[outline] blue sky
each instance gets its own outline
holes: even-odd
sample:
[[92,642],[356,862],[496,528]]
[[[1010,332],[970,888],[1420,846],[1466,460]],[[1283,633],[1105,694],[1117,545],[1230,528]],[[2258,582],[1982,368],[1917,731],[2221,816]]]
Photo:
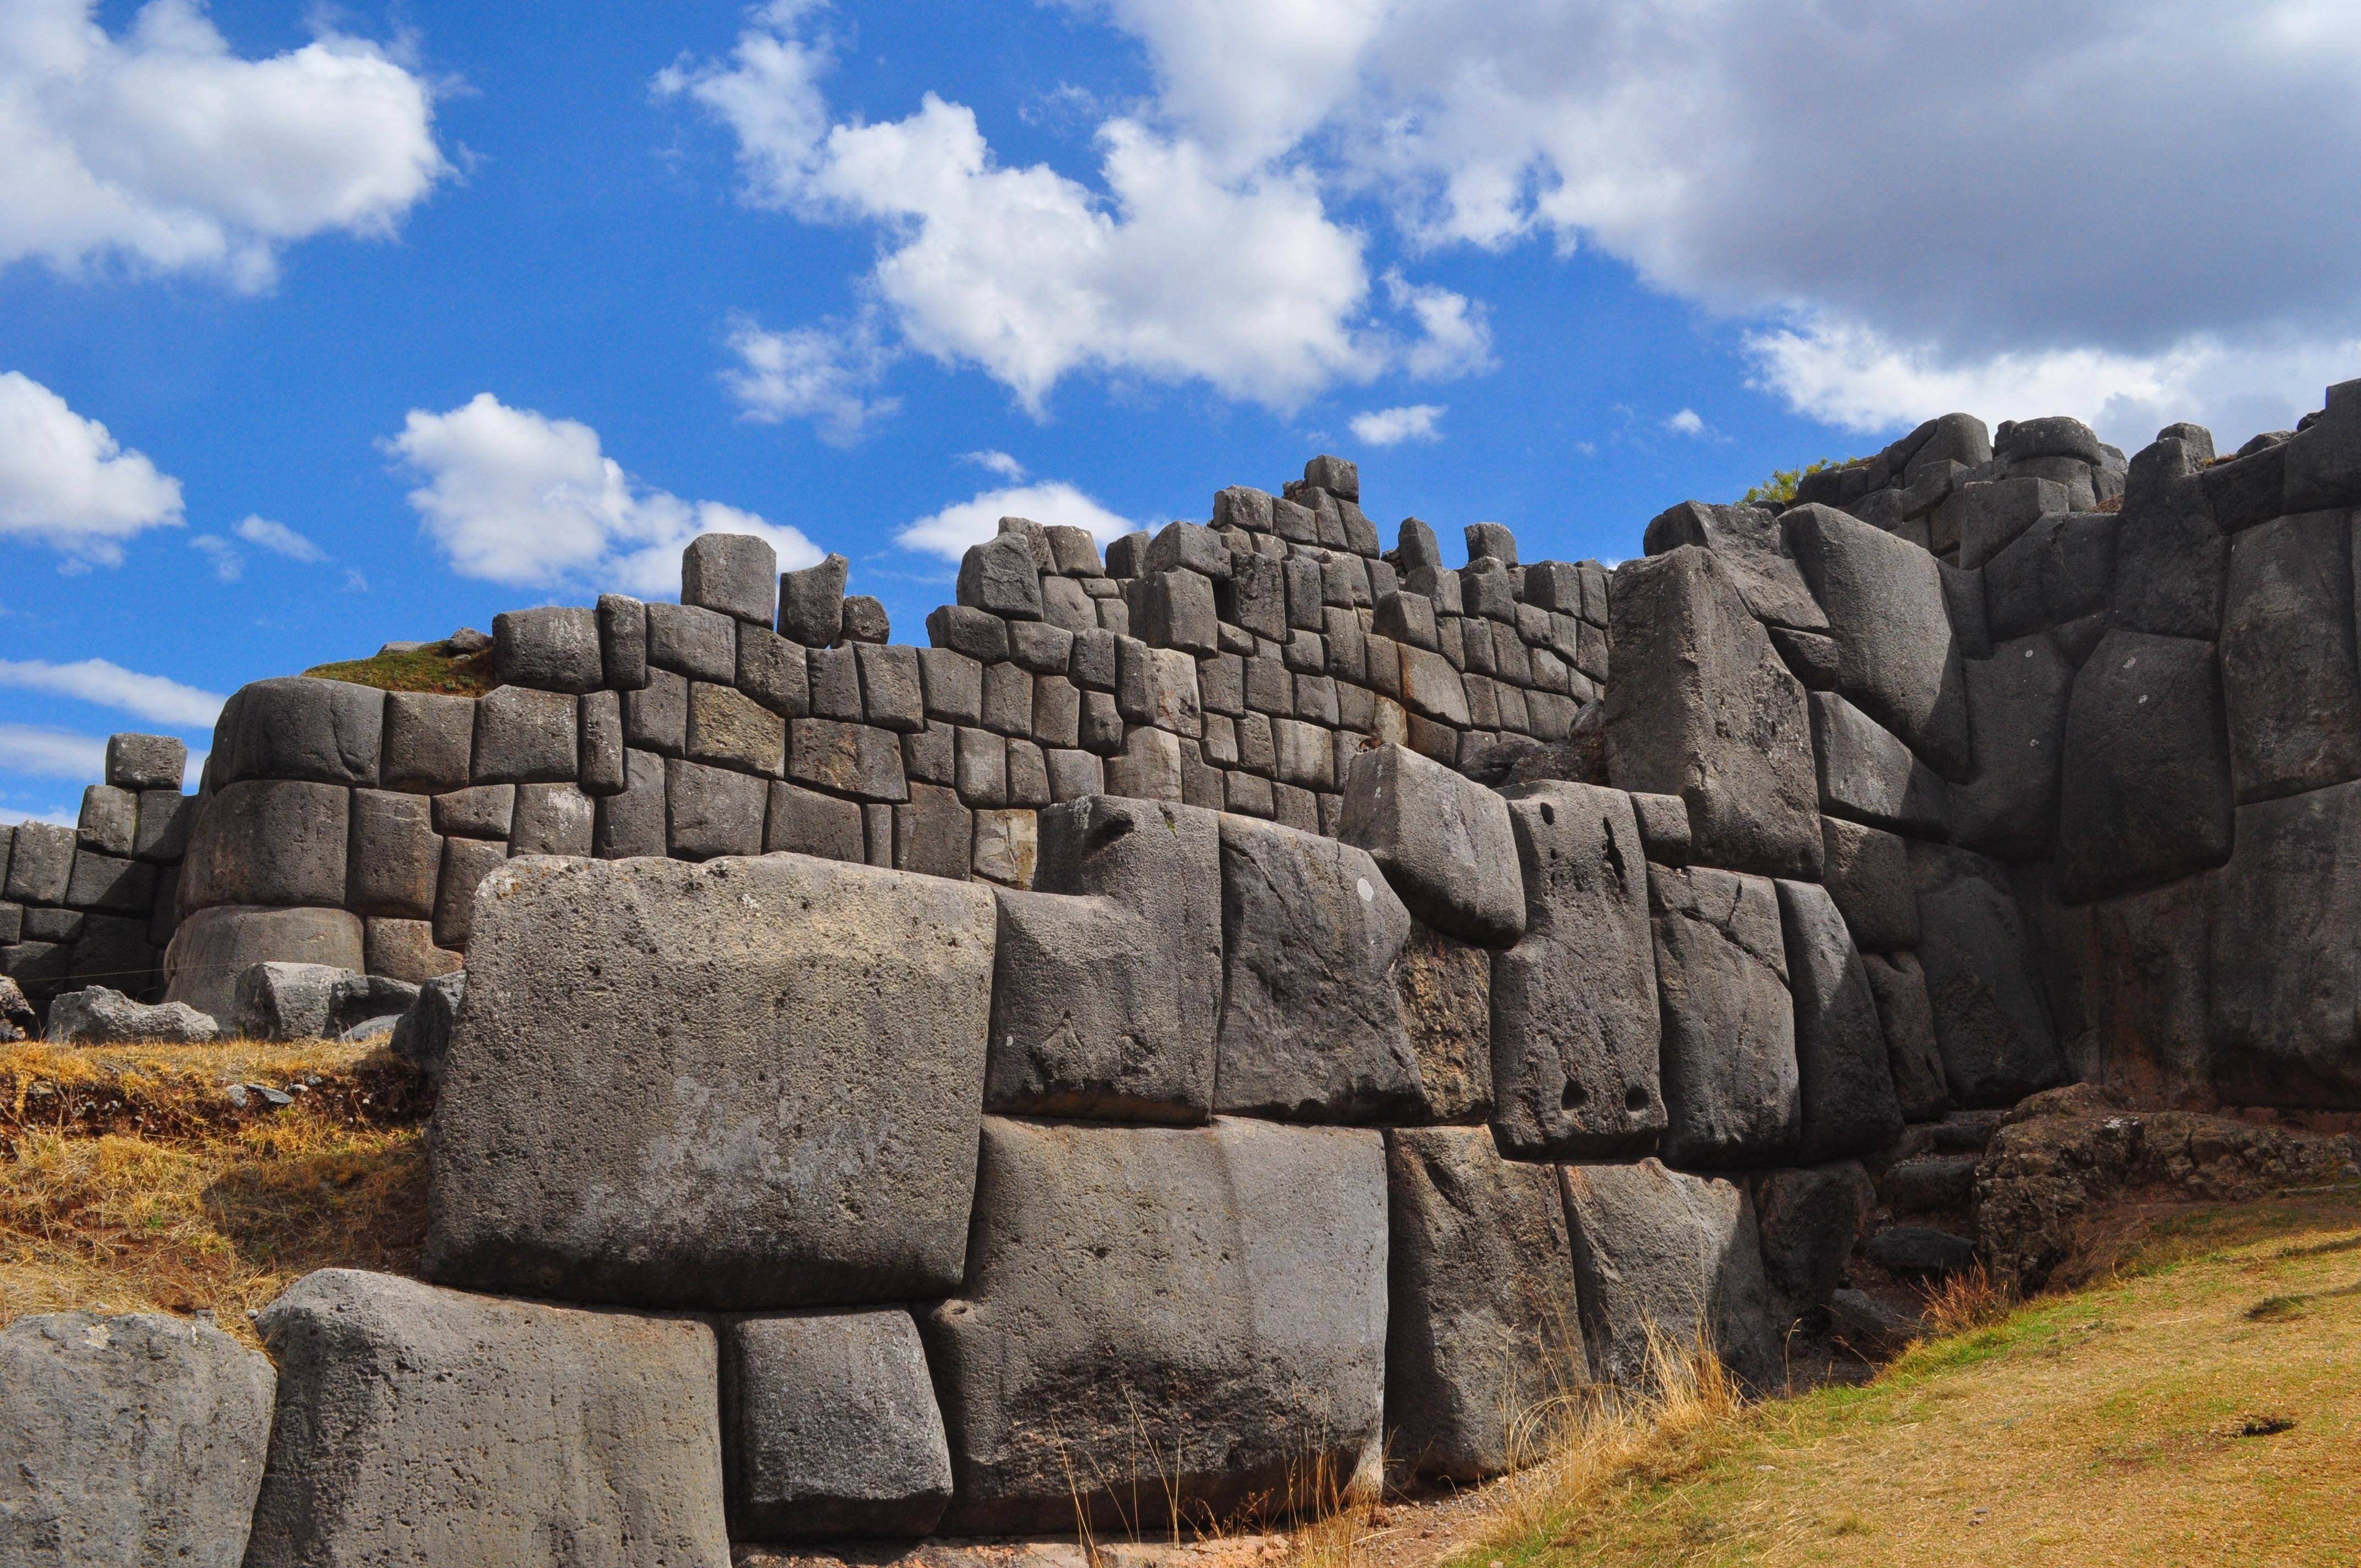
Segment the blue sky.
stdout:
[[1773,466],[1869,450],[1927,414],[2075,412],[2130,446],[2172,418],[2210,419],[2228,443],[2285,423],[2361,366],[2353,242],[2361,221],[2361,19],[2327,5],[1666,5],[1417,0],[1079,0],[1035,5],[313,5],[16,0],[0,35],[0,817],[69,813],[110,729],[165,729],[203,745],[211,703],[243,682],[613,587],[657,592],[699,526],[766,528],[786,552],[841,550],[909,641],[950,587],[959,544],[1005,510],[1113,529],[1204,515],[1224,484],[1278,486],[1318,450],[1356,456],[1373,517],[1509,522],[1531,558],[1629,555],[1648,517],[1681,498],[1730,499]]

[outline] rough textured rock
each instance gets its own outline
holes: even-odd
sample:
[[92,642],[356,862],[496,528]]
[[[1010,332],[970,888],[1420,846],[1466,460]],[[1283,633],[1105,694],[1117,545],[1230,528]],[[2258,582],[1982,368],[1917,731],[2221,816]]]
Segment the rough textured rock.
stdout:
[[1780,519],[1803,576],[1826,610],[1839,650],[1838,689],[1864,712],[1894,733],[1949,779],[1964,779],[1971,768],[1970,724],[1960,663],[1938,563],[1923,549],[1828,507],[1793,508]]
[[1901,1112],[1907,1122],[1930,1121],[1942,1115],[1950,1104],[1948,1079],[1937,1037],[1924,974],[1914,953],[1864,956],[1862,968],[1873,995],[1886,1044],[1888,1063]]
[[486,885],[437,1116],[426,1270],[451,1283],[601,1300],[745,1309],[927,1297],[959,1280],[982,1091],[994,956],[993,895],[976,885],[784,854],[691,864],[666,861],[511,862]]
[[1498,794],[1400,745],[1388,745],[1355,754],[1344,783],[1345,802],[1338,836],[1345,842],[1369,852],[1412,915],[1446,935],[1478,945],[1505,948],[1525,929],[1525,899],[1518,879],[1515,843],[1506,806]]
[[248,684],[231,696],[216,723],[214,746],[206,769],[216,789],[248,778],[300,780],[333,784],[375,786],[378,781],[388,694],[373,687],[302,676],[270,678]]
[[279,1408],[247,1559],[249,1568],[319,1563],[562,1562],[586,1568],[725,1568],[730,1560],[724,1517],[715,1338],[707,1323],[466,1295],[389,1276],[331,1268],[304,1277],[256,1320],[280,1367]]
[[598,689],[604,675],[598,616],[592,609],[549,606],[498,614],[493,620],[494,674],[497,684],[577,694]]
[[215,1019],[180,1001],[153,1005],[143,1004],[107,986],[93,986],[58,995],[50,1004],[45,1039],[50,1043],[93,1045],[137,1043],[193,1044],[213,1041],[221,1032]]
[[1841,1281],[1847,1261],[1877,1200],[1877,1189],[1860,1161],[1848,1159],[1808,1168],[1771,1170],[1746,1179],[1759,1232],[1773,1326],[1782,1332],[1800,1317],[1827,1304]]
[[1734,1374],[1758,1389],[1784,1387],[1784,1368],[1764,1276],[1755,1215],[1744,1190],[1730,1181],[1679,1174],[1651,1157],[1632,1165],[1561,1167],[1575,1259],[1582,1322],[1593,1373],[1601,1379],[1631,1387],[1654,1384],[1651,1332],[1674,1356],[1709,1343]]
[[776,552],[769,542],[757,536],[712,532],[695,537],[683,552],[681,598],[684,603],[703,608],[766,628],[773,623],[778,585]]
[[1794,1036],[1802,1113],[1799,1158],[1811,1165],[1883,1148],[1901,1134],[1902,1123],[1880,1018],[1864,968],[1836,904],[1821,885],[1781,880],[1776,884],[1790,992],[1794,1001]]
[[949,1533],[1073,1530],[1079,1513],[1098,1528],[1168,1529],[1168,1507],[1218,1518],[1257,1493],[1285,1502],[1312,1475],[1373,1483],[1380,1435],[1387,1311],[1388,1226],[1383,1146],[1377,1131],[1293,1127],[1223,1118],[1203,1129],[1107,1128],[985,1120],[967,1277],[956,1294],[920,1321],[951,1442],[958,1499],[941,1526]]
[[1969,660],[1964,663],[1975,761],[1973,778],[1949,790],[1948,808],[1952,835],[1960,843],[2001,860],[2021,861],[2048,859],[2055,847],[2060,771],[2069,702],[2076,674],[2046,633],[1997,644],[1990,660]]
[[2059,806],[2058,889],[2064,901],[2076,905],[2160,884],[2221,862],[2230,853],[2233,829],[2233,788],[2229,748],[2213,643],[2115,630],[2108,632],[2081,668],[2069,703]]
[[1032,893],[1001,892],[985,1107],[998,1113],[1197,1123],[1210,1116],[1215,1090],[1215,1035],[1222,997],[1221,850],[1215,814],[1186,806],[1095,795],[1041,812],[1041,857]]
[[563,694],[502,685],[477,701],[471,779],[478,784],[574,781],[578,768],[578,706],[575,699]]
[[2244,804],[2345,782],[2361,775],[2361,671],[2356,663],[2350,514],[2335,511],[2279,518],[2243,532],[2232,541],[2219,652],[2235,799]]
[[346,884],[351,790],[324,784],[256,779],[227,785],[200,811],[184,866],[180,896],[183,909],[195,910],[219,905],[337,906],[344,903]]
[[2361,782],[2239,807],[2235,852],[2212,878],[2208,976],[2213,1073],[2216,1085],[2229,1102],[2361,1109],[2361,952],[2343,938],[2361,916]]
[[2221,620],[2226,543],[2213,515],[2207,481],[2225,469],[2200,469],[2204,460],[2180,440],[2161,440],[2130,460],[2116,549],[2113,611],[2116,624],[2129,631],[2210,640],[2216,635]]
[[466,992],[466,970],[457,970],[428,979],[420,985],[419,993],[389,1038],[389,1049],[416,1068],[429,1080],[440,1084],[447,1058],[451,1034]]
[[1611,1157],[1652,1150],[1664,1126],[1664,1100],[1660,1088],[1656,954],[1648,914],[1647,871],[1630,795],[1569,781],[1526,785],[1510,803],[1528,914],[1526,933],[1515,947],[1495,957],[1492,976],[1491,1066],[1496,1134],[1505,1152],[1519,1158]]
[[267,1357],[243,1347],[211,1323],[146,1313],[116,1315],[73,1311],[17,1318],[0,1332],[0,1561],[20,1565],[186,1564],[192,1568],[237,1568],[243,1560],[269,1438],[276,1376]]
[[1782,536],[1781,520],[1773,512],[1757,508],[1686,501],[1658,515],[1643,532],[1643,550],[1653,556],[1689,544],[1710,550],[1728,565],[1750,612],[1768,625],[1815,631],[1827,630],[1829,619],[1809,591]]
[[346,896],[340,901],[362,915],[407,919],[432,918],[442,854],[442,838],[433,829],[431,802],[423,795],[373,790],[356,790],[350,799]]
[[1825,857],[1823,882],[1841,914],[1858,948],[1866,953],[1893,952],[1915,948],[1920,936],[1915,889],[1908,868],[1906,841],[1893,833],[1831,817],[1822,817]]
[[1917,952],[1951,1096],[1957,1104],[1971,1109],[2006,1105],[2059,1081],[2063,1073],[2039,976],[2005,872],[1995,863],[1964,851],[1914,843],[1909,853],[1919,890],[1922,938]]
[[1589,1382],[1565,1209],[1556,1173],[1548,1167],[1504,1161],[1483,1127],[1389,1130],[1386,1135],[1389,1219],[1386,1406],[1389,1453],[1417,1475],[1468,1481],[1502,1473],[1524,1458],[1518,1428],[1533,1411]]
[[1225,814],[1219,818],[1224,983],[1218,1034],[1217,1111],[1309,1121],[1356,1121],[1392,1117],[1423,1118],[1424,1092],[1401,1015],[1392,969],[1410,931],[1411,916],[1367,852],[1308,832]]
[[188,752],[185,742],[174,737],[118,732],[107,740],[104,759],[104,779],[110,786],[140,792],[167,790],[177,793],[183,787]]
[[1702,868],[1681,870],[1650,867],[1647,873],[1663,1022],[1664,1153],[1669,1163],[1692,1169],[1771,1165],[1792,1157],[1801,1132],[1801,1113],[1794,1014],[1777,894],[1772,881]]
[[[2086,992],[2092,1059],[2081,1071],[2118,1091],[2132,1103],[2169,1108],[2209,1109],[2216,1104],[2209,1015],[2211,961],[2191,961],[2208,951],[2212,906],[2220,874],[2202,875],[2089,905]],[[2274,948],[2268,968],[2275,971],[2283,952]]]
[[1438,1122],[1478,1122],[1491,1115],[1494,1103],[1491,1055],[1490,952],[1447,938],[1413,920],[1411,933],[1396,963],[1395,975],[1405,1026],[1424,1091],[1429,1114]]
[[165,955],[166,1001],[185,1002],[217,1019],[232,1015],[238,976],[253,963],[271,960],[314,962],[358,971],[365,963],[363,923],[359,917],[341,909],[273,909],[230,905],[198,911],[179,924]]
[[2121,518],[2117,513],[2090,512],[2042,519],[1985,565],[1980,575],[1984,587],[1990,636],[2010,641],[2108,608],[2111,601],[2115,546]]
[[1618,568],[1611,597],[1618,675],[1606,696],[1607,752],[1610,779],[1621,790],[1681,795],[1689,806],[1695,856],[1701,862],[1772,875],[1817,876],[1820,867],[1817,796],[1804,688],[1787,670],[1741,597],[1729,569],[1712,553],[1690,545]]
[[723,1440],[732,1536],[740,1540],[776,1541],[928,1535],[950,1499],[952,1478],[946,1436],[917,1326],[906,1309],[868,1311],[811,1311],[734,1321],[721,1329]]
[[783,574],[779,580],[779,605],[778,633],[807,649],[833,646],[841,636],[843,603],[851,563],[843,556],[832,553],[814,566]]
[[1949,788],[1940,775],[1915,755],[1904,742],[1836,693],[1810,693],[1811,732],[1819,782],[1819,804],[1824,811],[1872,825],[1924,836],[1941,834],[1947,815]]

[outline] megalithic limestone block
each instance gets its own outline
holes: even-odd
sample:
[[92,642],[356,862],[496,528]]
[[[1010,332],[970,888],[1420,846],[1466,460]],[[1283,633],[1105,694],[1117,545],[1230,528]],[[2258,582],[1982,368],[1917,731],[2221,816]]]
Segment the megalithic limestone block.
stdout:
[[1757,1219],[1773,1328],[1782,1332],[1800,1316],[1828,1304],[1877,1199],[1875,1185],[1860,1161],[1846,1159],[1815,1167],[1773,1170],[1748,1178],[1746,1185]]
[[1845,923],[1828,890],[1817,884],[1781,880],[1776,885],[1795,1015],[1795,1037],[1802,1113],[1799,1158],[1811,1165],[1885,1148],[1901,1132],[1903,1123],[1873,992]]
[[363,922],[346,910],[325,908],[279,909],[227,905],[198,911],[180,923],[165,953],[166,1000],[183,1002],[218,1019],[232,1016],[238,977],[251,964],[269,960],[324,964],[356,971],[365,963]]
[[998,928],[985,1106],[994,1113],[1202,1123],[1212,1113],[1215,1074],[1214,1041],[1222,994],[1221,855],[1217,817],[1211,811],[1168,803],[1094,795],[1040,812],[1040,856],[1033,892],[998,890]]
[[1461,940],[1497,948],[1511,944],[1525,929],[1525,901],[1517,869],[1515,840],[1505,803],[1497,793],[1397,744],[1356,753],[1344,783],[1345,802],[1338,838],[1370,853],[1411,913],[1437,930]]
[[1907,1122],[1923,1122],[1939,1118],[1950,1105],[1949,1085],[1937,1037],[1924,974],[1914,953],[1899,952],[1865,955],[1862,966],[1876,1000],[1898,1103]]
[[269,1464],[246,1563],[249,1568],[291,1568],[317,1563],[510,1563],[549,1561],[553,1542],[563,1542],[561,1561],[586,1568],[726,1568],[730,1560],[724,1513],[715,1332],[707,1322],[468,1295],[390,1276],[334,1267],[305,1276],[258,1316],[257,1325],[280,1365],[279,1397]]
[[1770,875],[1817,877],[1821,862],[1817,793],[1805,694],[1741,598],[1730,569],[1708,550],[1686,546],[1617,568],[1611,599],[1616,674],[1605,697],[1609,778],[1621,790],[1681,795],[1689,804],[1694,856],[1699,862]]
[[2068,708],[2060,795],[2057,877],[2059,895],[2070,905],[2162,884],[2221,862],[2232,850],[2233,772],[2213,643],[2115,630],[2108,631],[2078,674]]
[[2245,804],[2345,782],[2361,775],[2361,670],[2356,663],[2350,513],[2341,510],[2276,519],[2239,533],[2232,541],[2219,651],[2236,799]]
[[1949,819],[1954,839],[1971,849],[2013,862],[2045,860],[2054,850],[2067,712],[2075,674],[2048,634],[2037,633],[1998,644],[1989,659],[1964,662],[1976,762],[1973,779],[1949,790]]
[[1909,872],[1905,840],[1896,835],[1828,816],[1821,820],[1826,851],[1823,883],[1841,913],[1857,947],[1865,953],[1894,952],[1916,948],[1919,930],[1915,888]]
[[1517,1158],[1605,1157],[1642,1153],[1653,1148],[1665,1122],[1660,1086],[1656,959],[1649,925],[1645,862],[1630,795],[1569,781],[1528,785],[1509,801],[1528,915],[1525,936],[1494,959],[1491,987],[1494,1129],[1504,1151]]
[[2039,975],[2004,866],[1971,852],[1914,843],[1909,851],[1918,891],[1922,932],[1918,955],[1952,1099],[1965,1108],[2003,1107],[2059,1081],[2064,1074]]
[[1648,868],[1664,1027],[1664,1157],[1673,1165],[1694,1169],[1773,1165],[1792,1157],[1802,1128],[1794,1011],[1777,895],[1771,881],[1705,868]]
[[215,726],[214,755],[208,760],[207,774],[216,787],[249,778],[291,779],[335,784],[375,786],[379,782],[387,694],[371,686],[292,675],[251,683],[232,695]]
[[2209,1003],[2214,1083],[2233,1102],[2295,1104],[2321,1108],[2361,1109],[2361,958],[2347,937],[2361,908],[2361,783],[2349,783],[2238,808],[2236,849],[2224,869],[2211,874]]
[[478,901],[466,1000],[452,1040],[436,1120],[426,1272],[445,1282],[589,1300],[737,1309],[904,1299],[943,1294],[960,1280],[982,1096],[994,943],[993,895],[979,885],[786,854],[690,864],[670,861],[511,861],[485,882]]
[[1484,1127],[1390,1130],[1386,1135],[1390,1217],[1386,1411],[1389,1453],[1418,1475],[1471,1481],[1505,1472],[1521,1457],[1517,1438],[1521,1422],[1589,1381],[1564,1207],[1556,1175],[1549,1167],[1504,1161]]
[[959,1534],[1123,1527],[1162,1531],[1180,1518],[1222,1517],[1250,1497],[1308,1502],[1314,1478],[1374,1485],[1379,1449],[1387,1321],[1388,1225],[1383,1139],[1376,1130],[1301,1127],[1223,1118],[1202,1129],[1096,1127],[985,1119],[966,1280],[920,1321],[950,1437],[957,1494],[940,1529]]

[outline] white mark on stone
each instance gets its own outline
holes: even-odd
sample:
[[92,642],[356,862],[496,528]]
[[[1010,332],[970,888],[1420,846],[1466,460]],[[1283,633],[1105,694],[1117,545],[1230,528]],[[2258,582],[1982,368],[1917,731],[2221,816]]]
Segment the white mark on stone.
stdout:
[[1359,897],[1367,904],[1374,901],[1374,890],[1366,877],[1356,879],[1356,888]]

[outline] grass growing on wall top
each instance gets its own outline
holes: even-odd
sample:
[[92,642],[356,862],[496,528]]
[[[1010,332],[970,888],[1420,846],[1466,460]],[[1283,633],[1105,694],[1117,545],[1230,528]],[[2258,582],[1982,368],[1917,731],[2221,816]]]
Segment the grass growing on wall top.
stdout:
[[467,655],[454,654],[447,643],[438,642],[415,652],[381,653],[368,658],[322,664],[304,671],[305,675],[348,682],[390,691],[415,692],[478,696],[494,688],[490,649]]

